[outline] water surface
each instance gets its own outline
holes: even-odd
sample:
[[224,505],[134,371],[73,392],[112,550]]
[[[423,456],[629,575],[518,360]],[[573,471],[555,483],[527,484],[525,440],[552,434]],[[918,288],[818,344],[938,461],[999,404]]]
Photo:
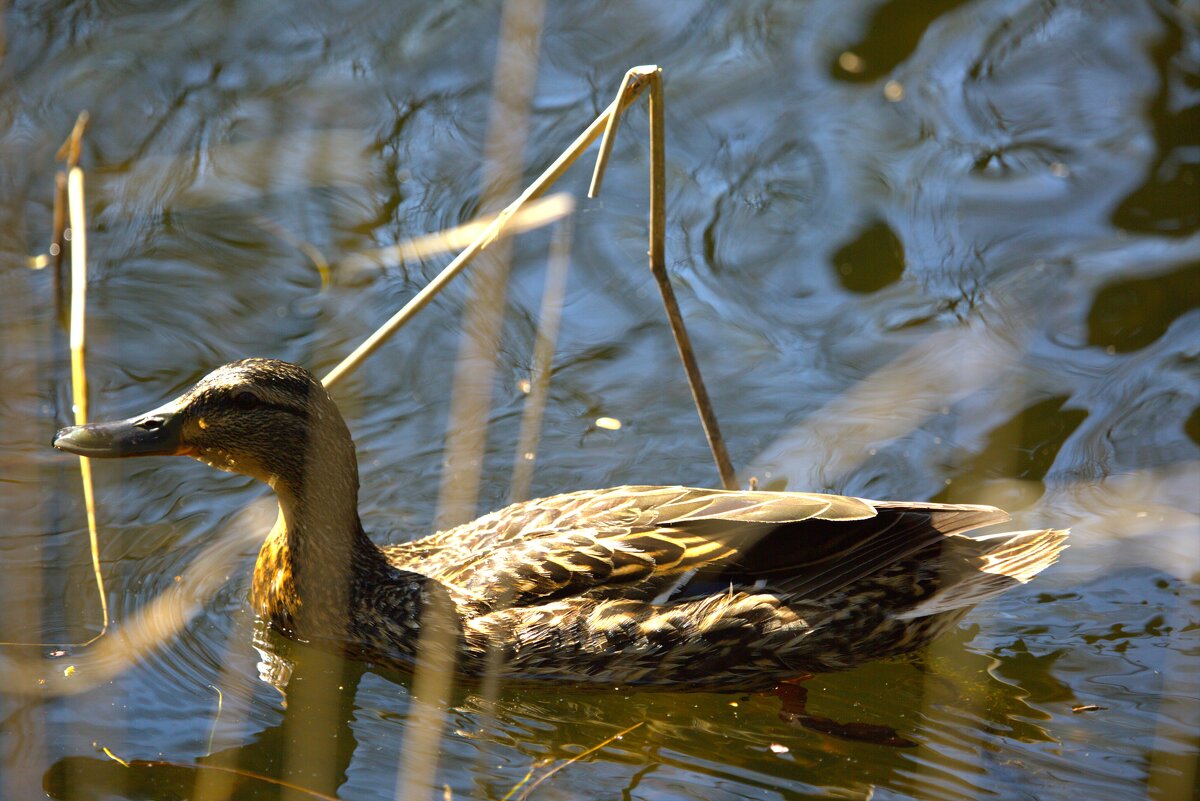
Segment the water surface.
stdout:
[[[1017,527],[1072,526],[1072,547],[1045,576],[975,610],[955,632],[918,657],[811,680],[816,714],[895,727],[920,747],[898,749],[828,738],[784,724],[774,697],[503,688],[498,697],[458,687],[447,708],[430,797],[502,799],[540,759],[561,763],[636,723],[639,728],[538,785],[532,798],[722,799],[893,798],[1183,799],[1195,793],[1200,711],[1199,609],[1200,419],[1200,22],[1194,5],[1163,2],[814,2],[798,3],[568,3],[546,10],[522,174],[531,179],[608,103],[626,67],[660,63],[667,82],[668,261],[737,470],[767,487],[998,504],[1014,512]],[[220,363],[250,354],[281,357],[326,371],[442,267],[438,257],[354,274],[336,268],[349,255],[468,220],[487,202],[481,187],[501,9],[480,3],[230,2],[19,4],[6,10],[0,103],[0,363],[7,378],[0,392],[0,641],[46,643],[0,649],[0,797],[86,799],[314,797],[228,772],[233,767],[347,799],[396,798],[398,767],[414,727],[411,681],[269,641],[292,662],[287,704],[261,676],[246,588],[270,503],[254,483],[183,459],[96,463],[100,549],[113,625],[105,651],[77,646],[100,630],[76,462],[47,448],[70,414],[65,339],[54,318],[52,271],[26,267],[49,240],[55,152],[82,108],[92,114],[83,149],[90,221],[89,365],[95,418],[122,416],[153,407]],[[590,165],[582,163],[559,186],[578,194],[569,284],[534,481],[536,494],[625,483],[717,483],[645,261],[647,128],[642,105],[629,112],[599,200],[582,200]],[[382,544],[425,534],[435,518],[451,387],[468,287],[463,281],[441,296],[336,393],[359,446],[365,523]],[[479,510],[506,501],[551,234],[539,231],[515,242]],[[129,624],[164,597],[181,603],[139,631]],[[332,285],[323,288],[312,251],[334,264]],[[623,421],[618,432],[595,427],[601,415]]]

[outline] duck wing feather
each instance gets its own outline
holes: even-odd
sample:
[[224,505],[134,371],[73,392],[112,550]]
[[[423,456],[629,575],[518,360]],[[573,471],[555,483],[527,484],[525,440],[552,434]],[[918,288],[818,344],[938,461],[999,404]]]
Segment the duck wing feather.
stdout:
[[678,487],[633,487],[572,493],[513,505],[471,523],[389,551],[392,560],[498,606],[521,606],[586,593],[667,603],[740,587],[765,587],[814,600],[961,532],[1008,518],[1001,510],[983,506],[875,502],[852,497],[809,493],[745,492]]

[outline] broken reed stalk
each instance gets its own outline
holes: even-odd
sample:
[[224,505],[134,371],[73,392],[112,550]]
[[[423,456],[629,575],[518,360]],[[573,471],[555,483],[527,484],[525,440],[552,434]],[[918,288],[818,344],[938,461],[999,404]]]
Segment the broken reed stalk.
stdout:
[[557,226],[551,243],[546,277],[533,354],[529,393],[524,406],[513,468],[509,502],[515,502],[528,499],[532,482],[533,469],[550,382],[552,360],[561,317],[570,262],[571,226],[565,221]]
[[[650,189],[649,264],[662,298],[672,332],[705,433],[724,488],[728,490],[740,489],[688,334],[668,274],[665,261],[666,202],[665,197],[665,143],[664,96],[661,67],[650,65],[631,68],[627,73],[618,94],[618,98],[639,81],[649,86],[650,146]],[[619,115],[613,115],[608,121],[589,192],[590,198],[598,194],[619,122]]]
[[[74,165],[68,175],[68,200],[71,231],[71,266],[72,270],[70,330],[70,345],[72,372],[72,387],[75,425],[86,425],[88,418],[88,389],[85,365],[85,315],[87,280],[86,222],[84,208],[84,178],[82,169]],[[87,645],[103,636],[109,627],[109,614],[99,558],[94,492],[89,458],[79,457],[89,537],[92,565],[103,619],[101,631],[82,644]],[[86,124],[86,116],[81,114],[81,118]],[[78,158],[77,147],[73,154]]]
[[496,216],[483,231],[422,290],[322,379],[325,387],[332,387],[354,369],[422,309],[482,251],[500,236],[516,213],[531,201],[542,196],[602,133],[611,115],[622,110],[634,101],[643,86],[639,83],[603,111],[525,191]]
[[646,87],[650,86],[651,179],[650,266],[663,299],[672,331],[722,484],[727,489],[738,489],[737,479],[675,297],[665,266],[665,141],[661,68],[653,65],[632,68],[626,74],[616,98],[532,184],[494,219],[443,271],[322,379],[325,387],[332,387],[354,369],[422,309],[482,251],[504,231],[510,219],[528,203],[542,195],[599,136],[604,135],[588,194],[593,198],[598,193],[611,151],[620,115]]

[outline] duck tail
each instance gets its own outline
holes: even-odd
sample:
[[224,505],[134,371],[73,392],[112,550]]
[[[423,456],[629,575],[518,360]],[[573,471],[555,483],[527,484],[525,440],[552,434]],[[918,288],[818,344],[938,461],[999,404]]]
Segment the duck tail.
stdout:
[[[1015,532],[996,536],[1003,539],[981,555],[982,563],[979,569],[986,573],[1005,576],[1026,584],[1043,570],[1055,563],[1059,555],[1068,546],[1067,539],[1070,531],[1066,529]],[[988,542],[989,537],[975,538],[976,542]]]
[[925,599],[895,615],[899,619],[917,618],[971,607],[1016,585],[1025,583],[1056,562],[1059,555],[1067,546],[1068,529],[1051,529],[1014,532],[962,539],[972,550],[965,561],[958,557],[952,560],[955,564],[942,571],[939,577],[940,588]]

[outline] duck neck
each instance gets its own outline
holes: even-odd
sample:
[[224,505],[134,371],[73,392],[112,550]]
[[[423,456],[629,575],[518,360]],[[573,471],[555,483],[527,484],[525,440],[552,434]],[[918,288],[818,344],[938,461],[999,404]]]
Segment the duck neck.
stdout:
[[277,482],[275,486],[278,498],[284,539],[295,558],[308,562],[324,558],[336,560],[347,558],[360,550],[377,550],[363,531],[357,508],[358,494],[357,467],[351,464],[352,472],[318,469],[308,472],[303,482],[287,483]]
[[312,455],[294,479],[277,478],[271,482],[278,496],[280,517],[259,554],[251,597],[257,612],[275,625],[307,639],[340,638],[354,615],[354,590],[366,572],[385,559],[363,530],[357,510],[358,476],[353,447],[310,449]]

